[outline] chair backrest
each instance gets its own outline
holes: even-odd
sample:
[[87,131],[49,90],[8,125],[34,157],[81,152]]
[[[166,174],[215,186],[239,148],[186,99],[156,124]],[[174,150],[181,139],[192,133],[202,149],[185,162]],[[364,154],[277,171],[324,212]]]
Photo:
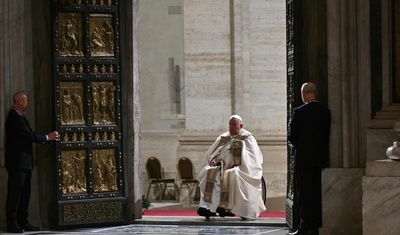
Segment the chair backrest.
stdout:
[[181,179],[194,179],[194,172],[193,165],[190,159],[185,157],[181,157],[178,161],[178,169]]
[[149,159],[148,157],[146,164],[146,168],[149,180],[152,179],[162,179],[162,170],[160,161],[155,157],[150,157]]

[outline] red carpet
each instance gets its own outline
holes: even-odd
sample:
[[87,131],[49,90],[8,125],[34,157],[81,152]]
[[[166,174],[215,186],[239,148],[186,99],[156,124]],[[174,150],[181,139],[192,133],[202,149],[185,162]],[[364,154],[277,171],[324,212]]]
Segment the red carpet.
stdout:
[[[161,210],[151,209],[149,210],[145,210],[143,216],[178,216],[182,217],[189,216],[198,216],[196,210]],[[285,218],[286,216],[285,212],[264,212],[258,217],[261,218]]]

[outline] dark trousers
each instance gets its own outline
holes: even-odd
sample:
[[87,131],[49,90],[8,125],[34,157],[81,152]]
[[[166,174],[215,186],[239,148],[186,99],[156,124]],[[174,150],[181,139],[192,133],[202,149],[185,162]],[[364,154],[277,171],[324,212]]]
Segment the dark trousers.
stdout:
[[322,226],[322,209],[321,186],[321,168],[315,167],[295,167],[295,179],[298,199],[300,215],[300,228],[309,229],[318,228]]
[[17,223],[19,224],[23,224],[27,223],[28,211],[31,189],[31,180],[32,174],[31,170],[27,169],[7,169],[8,175],[8,179],[6,205],[6,211],[7,223],[8,225]]

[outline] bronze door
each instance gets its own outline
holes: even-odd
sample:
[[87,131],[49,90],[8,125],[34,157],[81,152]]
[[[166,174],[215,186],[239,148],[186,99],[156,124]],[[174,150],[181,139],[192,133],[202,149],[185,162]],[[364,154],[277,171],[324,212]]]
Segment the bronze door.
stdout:
[[124,111],[123,106],[123,75],[121,49],[121,34],[122,30],[121,19],[123,1],[113,0],[55,0],[53,4],[53,74],[55,101],[56,128],[62,138],[56,143],[57,165],[57,176],[58,227],[67,227],[73,225],[111,224],[126,223],[129,219],[127,193],[125,189],[126,171],[123,140],[125,135],[122,119]]
[[[286,27],[287,55],[287,123],[288,127],[293,110],[295,107],[296,99],[300,96],[296,93],[299,91],[299,78],[302,72],[300,62],[301,48],[299,44],[301,39],[298,32],[301,28],[298,21],[294,21],[300,13],[300,6],[299,1],[291,0],[287,0],[286,17],[287,22]],[[295,190],[294,173],[294,148],[288,141],[287,152],[287,185],[286,208],[286,222],[291,229],[296,230],[299,225],[299,220],[298,205],[296,202],[297,198]]]

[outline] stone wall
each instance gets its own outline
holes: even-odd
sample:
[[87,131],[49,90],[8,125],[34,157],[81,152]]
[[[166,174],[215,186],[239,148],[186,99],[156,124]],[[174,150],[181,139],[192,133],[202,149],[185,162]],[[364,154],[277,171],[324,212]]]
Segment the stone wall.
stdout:
[[[36,128],[35,123],[35,113],[34,109],[36,102],[33,98],[35,94],[34,89],[33,46],[32,44],[33,40],[33,22],[32,1],[22,1],[6,0],[0,2],[0,134],[0,190],[2,193],[0,195],[0,230],[6,227],[5,205],[7,186],[7,173],[4,167],[4,127],[5,119],[13,102],[12,97],[15,92],[22,89],[28,91],[31,97],[30,108],[25,115],[29,121],[32,128]],[[32,224],[39,224],[39,205],[38,200],[39,194],[38,190],[32,190],[31,201],[29,213]],[[38,189],[38,171],[33,171],[32,188]]]

